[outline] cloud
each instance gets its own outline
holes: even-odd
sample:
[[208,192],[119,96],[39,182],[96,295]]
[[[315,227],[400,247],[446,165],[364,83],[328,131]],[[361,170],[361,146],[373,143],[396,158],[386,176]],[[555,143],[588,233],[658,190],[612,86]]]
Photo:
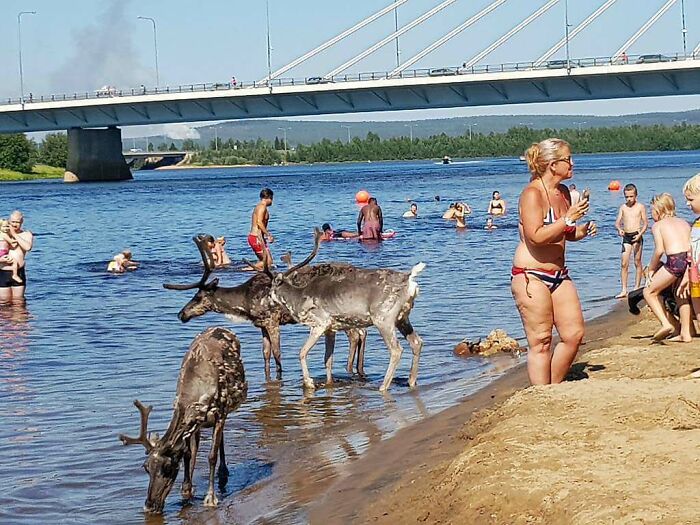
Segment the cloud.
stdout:
[[188,139],[200,139],[200,134],[197,129],[187,124],[167,124],[163,126],[163,132],[168,138],[181,140]]
[[69,59],[50,75],[51,89],[55,92],[78,92],[93,91],[103,86],[108,85],[120,88],[132,88],[144,83],[150,85],[154,83],[154,74],[140,62],[133,40],[133,29],[135,21],[126,16],[130,1],[110,0],[105,10],[94,24],[78,29],[74,35],[74,49]]

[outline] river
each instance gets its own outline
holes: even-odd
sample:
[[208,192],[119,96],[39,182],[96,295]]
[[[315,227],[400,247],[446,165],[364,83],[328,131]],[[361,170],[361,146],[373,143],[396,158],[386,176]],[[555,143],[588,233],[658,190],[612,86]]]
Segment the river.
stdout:
[[[346,241],[324,244],[317,260],[407,270],[421,260],[428,266],[419,279],[421,293],[410,319],[425,341],[416,391],[406,386],[411,354],[407,345],[389,397],[378,394],[389,354],[375,331],[370,332],[366,362],[367,383],[351,378],[343,370],[347,342],[339,336],[336,365],[337,387],[318,390],[313,398],[304,398],[297,353],[308,333],[303,327],[285,327],[282,332],[284,380],[265,383],[259,330],[236,324],[249,383],[248,401],[228,419],[225,437],[232,478],[220,502],[241,522],[272,523],[305,522],[304,507],[335,474],[377,440],[456,403],[518,362],[517,357],[492,360],[455,358],[451,350],[460,339],[481,337],[497,326],[520,338],[523,331],[509,292],[511,257],[517,242],[517,196],[529,177],[524,163],[510,157],[441,165],[431,162],[383,163],[138,172],[132,182],[70,185],[48,181],[2,184],[2,216],[19,207],[25,214],[25,227],[36,234],[35,248],[28,256],[27,308],[0,308],[0,485],[0,523],[144,523],[142,509],[147,484],[141,447],[122,447],[117,433],[138,433],[138,414],[131,401],[136,398],[154,406],[149,428],[162,434],[169,420],[180,362],[192,338],[207,326],[229,324],[225,318],[212,313],[182,325],[175,316],[192,294],[162,289],[164,282],[195,282],[201,276],[201,264],[191,237],[200,231],[227,236],[231,258],[251,257],[246,241],[251,212],[261,188],[269,185],[276,193],[269,226],[277,240],[271,247],[276,258],[289,249],[299,261],[312,247],[311,227],[329,221],[337,228],[354,228],[357,211],[353,196],[362,187],[378,198],[387,226],[399,234],[378,247]],[[656,193],[669,190],[680,202],[680,216],[691,219],[682,199],[682,182],[700,170],[700,152],[669,152],[575,156],[575,183],[592,189],[590,217],[599,223],[599,236],[569,247],[568,259],[588,320],[609,310],[619,289],[619,241],[613,224],[622,195],[606,191],[610,179],[637,183],[644,204]],[[206,488],[208,443],[200,447],[194,505],[183,509],[177,484],[158,523],[216,523],[219,513],[201,507]],[[449,202],[463,199],[475,209],[466,232],[440,219]],[[483,230],[491,191],[499,190],[511,209],[493,232]],[[107,260],[128,246],[142,269],[118,277],[105,272]],[[322,345],[308,356],[313,377],[324,378]],[[229,270],[217,273],[223,285],[242,283],[251,274]],[[410,198],[419,204],[419,219],[401,219]],[[646,237],[645,260],[651,253],[651,236]]]

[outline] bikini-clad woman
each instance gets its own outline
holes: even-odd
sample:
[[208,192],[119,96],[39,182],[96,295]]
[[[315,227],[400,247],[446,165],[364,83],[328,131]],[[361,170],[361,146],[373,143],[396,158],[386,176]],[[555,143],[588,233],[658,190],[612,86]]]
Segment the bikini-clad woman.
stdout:
[[[584,334],[584,321],[577,291],[565,264],[565,241],[578,241],[597,232],[595,223],[589,222],[578,226],[574,223],[587,213],[589,206],[588,199],[571,206],[568,188],[561,183],[573,177],[573,164],[569,144],[563,140],[552,138],[533,145],[526,152],[527,163],[532,174],[531,181],[522,192],[519,203],[520,231],[520,242],[516,250],[513,262],[511,290],[522,319],[528,342],[528,375],[532,385],[558,383],[563,380],[577,353]],[[557,327],[560,341],[552,351],[552,327]]]
[[498,191],[494,191],[492,195],[492,199],[489,204],[487,212],[488,214],[496,216],[504,215],[506,212],[506,200],[502,199]]

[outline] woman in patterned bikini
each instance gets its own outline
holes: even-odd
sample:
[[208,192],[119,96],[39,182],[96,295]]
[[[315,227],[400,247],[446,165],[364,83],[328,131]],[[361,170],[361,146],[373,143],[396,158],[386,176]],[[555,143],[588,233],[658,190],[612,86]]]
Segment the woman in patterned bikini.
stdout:
[[[589,206],[588,198],[571,206],[568,188],[562,183],[573,177],[573,163],[569,144],[561,139],[550,138],[531,146],[526,153],[527,164],[532,175],[530,182],[522,192],[519,203],[520,241],[513,259],[511,290],[522,320],[528,342],[528,373],[531,384],[561,383],[570,368],[584,335],[584,321],[576,288],[569,276],[565,261],[565,241],[578,241],[597,232],[596,225],[590,222],[577,226],[576,222],[587,213]],[[552,350],[552,328],[557,327],[560,341]]]

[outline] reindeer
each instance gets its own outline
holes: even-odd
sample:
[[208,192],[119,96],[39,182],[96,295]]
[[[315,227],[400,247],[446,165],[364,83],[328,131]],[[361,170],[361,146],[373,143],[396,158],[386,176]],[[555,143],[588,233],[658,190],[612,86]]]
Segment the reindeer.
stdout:
[[[204,274],[198,282],[190,285],[164,284],[165,289],[178,290],[198,290],[194,296],[178,313],[178,317],[183,323],[209,312],[221,313],[235,323],[249,322],[261,329],[263,340],[263,351],[266,379],[270,381],[270,356],[274,356],[276,367],[277,379],[281,378],[282,372],[280,338],[280,326],[298,323],[285,307],[272,300],[270,293],[272,281],[267,273],[257,273],[244,283],[234,287],[220,287],[218,278],[206,283],[215,267],[213,257],[201,235],[192,237],[201,255],[204,266]],[[366,331],[362,329],[346,329],[350,350],[347,368],[348,373],[352,374],[355,354],[358,358],[357,373],[364,378],[363,362],[366,336]],[[326,353],[331,362],[335,341],[335,334],[329,331],[326,335]],[[291,256],[287,254],[287,260],[291,267]],[[332,383],[332,376],[328,375],[328,382]]]
[[202,428],[213,427],[212,443],[209,459],[210,470],[208,491],[204,501],[205,506],[216,506],[218,502],[214,489],[215,468],[218,454],[220,458],[218,473],[220,489],[226,486],[229,473],[226,465],[223,439],[226,417],[246,399],[248,387],[240,354],[240,344],[236,335],[230,331],[216,326],[199,334],[193,341],[183,359],[177,385],[173,415],[167,430],[162,438],[151,439],[147,433],[148,419],[152,406],[145,407],[138,399],[133,402],[140,412],[141,420],[139,436],[135,438],[120,434],[119,438],[125,445],[140,444],[144,446],[148,456],[143,465],[150,478],[144,509],[146,513],[161,514],[167,497],[178,475],[180,463],[184,458],[184,477],[181,492],[184,499],[192,499],[192,478]]
[[[390,361],[380,391],[384,392],[389,388],[402,353],[402,349],[395,334],[396,327],[409,343],[413,353],[413,358],[409,379],[410,388],[416,385],[419,359],[423,343],[409,321],[409,315],[419,291],[415,278],[425,267],[424,263],[417,264],[407,273],[384,269],[362,269],[346,264],[322,264],[306,268],[318,251],[322,233],[316,228],[314,249],[306,259],[283,273],[273,274],[269,268],[264,268],[272,280],[271,298],[287,309],[295,319],[311,328],[309,337],[299,353],[305,387],[312,390],[316,387],[309,375],[306,357],[321,336],[330,331],[377,327],[390,352]],[[326,359],[327,377],[332,373],[329,364],[332,360]]]

